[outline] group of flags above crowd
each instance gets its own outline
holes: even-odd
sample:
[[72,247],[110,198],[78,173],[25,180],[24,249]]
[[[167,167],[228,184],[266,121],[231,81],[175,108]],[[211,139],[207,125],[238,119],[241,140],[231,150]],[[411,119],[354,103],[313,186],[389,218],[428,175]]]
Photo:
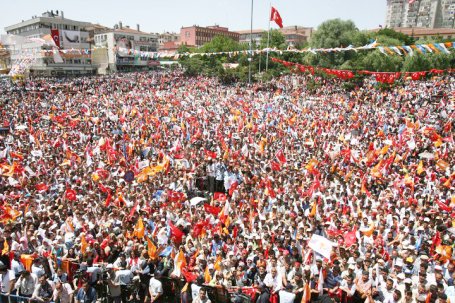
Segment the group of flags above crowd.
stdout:
[[308,66],[297,63],[285,61],[277,58],[271,58],[272,61],[280,64],[297,72],[308,72],[313,74],[317,71],[321,72],[327,75],[331,75],[343,80],[348,80],[353,78],[357,75],[374,75],[377,82],[392,84],[403,76],[409,77],[413,80],[420,80],[428,74],[439,75],[447,72],[451,73],[455,71],[455,69],[442,70],[440,69],[432,69],[428,71],[406,72],[376,72],[360,70],[356,71],[348,70],[343,70],[331,69],[320,67]]

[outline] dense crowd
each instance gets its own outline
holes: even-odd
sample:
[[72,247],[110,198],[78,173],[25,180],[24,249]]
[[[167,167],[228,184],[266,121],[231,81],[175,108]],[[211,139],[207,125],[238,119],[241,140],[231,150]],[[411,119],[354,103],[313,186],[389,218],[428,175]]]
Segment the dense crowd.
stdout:
[[455,81],[451,75],[423,81],[412,81],[384,90],[369,78],[353,91],[345,91],[338,80],[310,79],[320,84],[311,92],[305,88],[309,76],[287,75],[264,84],[223,86],[215,79],[202,77],[188,78],[177,72],[136,73],[69,79],[34,79],[19,83],[0,83],[1,132],[0,137],[0,270],[2,299],[14,295],[40,302],[89,303],[106,296],[112,301],[164,302],[163,280],[169,278],[187,283],[179,292],[183,302],[210,302],[207,292],[208,287],[234,290],[233,301],[242,302],[241,291],[256,302],[450,302],[455,302],[455,279],[454,228],[455,186],[453,126]]

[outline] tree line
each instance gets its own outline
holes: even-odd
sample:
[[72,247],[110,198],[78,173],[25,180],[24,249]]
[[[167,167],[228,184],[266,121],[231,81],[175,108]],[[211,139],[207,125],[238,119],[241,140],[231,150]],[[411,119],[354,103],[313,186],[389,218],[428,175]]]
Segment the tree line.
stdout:
[[[352,70],[364,70],[380,72],[405,72],[424,71],[432,69],[446,69],[455,67],[455,55],[452,50],[449,55],[441,52],[422,54],[415,51],[413,55],[384,55],[378,49],[370,50],[334,52],[318,52],[292,53],[286,52],[278,56],[284,60],[309,65],[335,69]],[[371,31],[360,31],[352,21],[348,20],[333,19],[322,23],[313,34],[308,42],[296,47],[300,49],[307,48],[331,48],[351,46],[356,47],[364,46],[376,40],[381,46],[396,46],[433,43],[450,42],[439,37],[434,37],[417,40],[415,38],[387,28],[375,32]],[[200,74],[219,77],[224,83],[243,81],[248,81],[249,69],[249,55],[242,53],[233,56],[221,55],[180,56],[179,61],[187,75],[196,75]],[[209,42],[198,48],[192,48],[182,45],[178,50],[180,54],[240,51],[249,49],[249,43],[239,43],[227,37],[217,36]],[[266,54],[255,54],[251,60],[251,69],[254,80],[266,80],[290,71],[280,64],[275,63],[269,60],[267,73],[266,70]],[[283,34],[277,30],[272,29],[270,33],[270,48],[286,49],[287,45]],[[265,31],[258,46],[253,42],[253,49],[264,49],[267,45],[267,33]],[[232,63],[239,64],[234,68],[224,68],[222,63]]]

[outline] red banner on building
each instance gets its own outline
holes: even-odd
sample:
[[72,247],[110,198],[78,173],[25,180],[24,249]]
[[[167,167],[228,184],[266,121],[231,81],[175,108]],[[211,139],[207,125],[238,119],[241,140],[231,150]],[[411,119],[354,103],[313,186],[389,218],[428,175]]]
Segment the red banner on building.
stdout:
[[57,29],[52,29],[51,32],[52,39],[53,39],[56,45],[56,46],[60,48],[60,39],[59,30]]

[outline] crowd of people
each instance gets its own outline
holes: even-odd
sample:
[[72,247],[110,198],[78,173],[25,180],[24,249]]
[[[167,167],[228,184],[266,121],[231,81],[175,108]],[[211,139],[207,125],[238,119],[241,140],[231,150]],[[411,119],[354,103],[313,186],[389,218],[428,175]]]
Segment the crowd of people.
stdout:
[[[111,302],[168,302],[166,297],[178,296],[165,288],[165,278],[183,282],[177,293],[183,302],[210,302],[210,289],[229,289],[235,302],[387,302],[455,302],[455,255],[453,251],[455,235],[455,186],[453,126],[455,81],[452,75],[419,81],[410,81],[385,89],[368,79],[351,91],[346,91],[338,80],[299,75],[285,75],[264,84],[223,86],[216,79],[204,77],[185,77],[180,71],[119,74],[68,79],[33,79],[18,83],[4,82],[0,84],[1,131],[0,136],[0,283],[2,299],[68,303],[89,303],[106,298]],[[305,88],[309,78],[320,85],[310,91]]]

